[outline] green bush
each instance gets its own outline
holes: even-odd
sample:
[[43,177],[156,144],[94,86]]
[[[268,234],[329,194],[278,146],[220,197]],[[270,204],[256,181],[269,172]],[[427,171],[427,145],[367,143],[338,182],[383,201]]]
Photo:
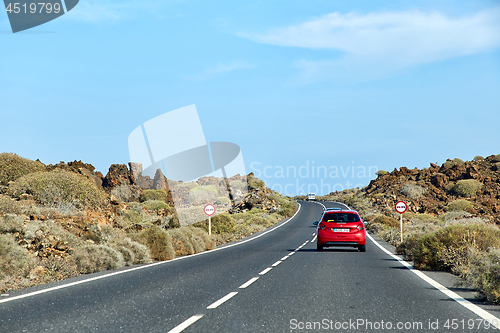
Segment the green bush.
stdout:
[[86,177],[68,171],[56,169],[55,171],[30,174],[17,179],[10,187],[13,195],[17,197],[24,193],[31,194],[36,201],[48,206],[71,205],[77,208],[99,208],[103,206],[105,197],[104,191],[95,187]]
[[202,185],[204,186],[200,186],[192,188],[190,192],[206,192],[217,195],[218,192],[217,191],[216,187],[213,185]]
[[466,197],[470,197],[475,195],[478,190],[482,188],[483,184],[473,179],[467,179],[465,180],[459,180],[452,188],[452,192],[457,195],[459,196]]
[[6,153],[2,153],[0,156],[0,185],[8,185],[9,181],[14,181],[23,176],[34,173],[46,171],[46,168],[44,164],[38,161],[34,161],[27,159],[21,157],[15,154]]
[[265,183],[261,180],[254,177],[249,176],[247,179],[248,188],[251,189],[257,189],[265,187]]
[[225,197],[218,197],[215,202],[215,204],[220,205],[227,205],[231,204],[231,200],[229,198]]
[[459,165],[464,165],[465,163],[464,161],[458,158],[454,158],[456,159],[453,159],[454,164]]
[[472,208],[472,203],[465,199],[459,199],[457,200],[456,200],[447,204],[447,210],[450,211],[464,211],[468,209],[468,208]]
[[454,161],[448,160],[444,163],[443,162],[443,167],[446,168],[451,168],[456,164],[453,162]]
[[479,156],[475,156],[474,159],[474,161],[478,162],[479,161],[483,161],[484,159],[484,157],[477,155]]
[[142,203],[142,204],[147,210],[152,211],[166,210],[168,211],[171,209],[170,208],[164,201],[156,200],[148,200]]
[[230,187],[234,189],[240,189],[240,190],[244,189],[245,185],[241,180],[234,180],[230,182]]
[[[224,213],[211,218],[211,230],[212,234],[219,234],[231,232],[235,225],[234,219],[229,213]],[[208,220],[207,220],[193,224],[194,227],[200,228],[208,232]]]
[[139,198],[140,202],[143,202],[151,200],[166,201],[167,197],[167,193],[165,190],[161,189],[146,189],[144,190],[143,190]]
[[496,155],[495,155],[492,160],[492,162],[500,162],[500,154]]
[[389,172],[384,170],[378,170],[376,173],[377,176],[381,176],[389,174]]
[[285,217],[289,217],[293,216],[296,212],[298,208],[297,204],[295,201],[291,202],[289,201],[285,201],[287,202],[283,202],[279,211],[279,214]]

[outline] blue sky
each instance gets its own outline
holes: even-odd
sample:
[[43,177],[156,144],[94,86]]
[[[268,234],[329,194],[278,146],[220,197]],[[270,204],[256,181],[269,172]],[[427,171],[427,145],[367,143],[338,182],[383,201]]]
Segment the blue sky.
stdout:
[[137,1],[82,0],[72,11],[58,19],[24,32],[12,34],[6,13],[0,14],[0,151],[11,152],[49,164],[77,159],[92,164],[105,174],[111,164],[129,162],[127,139],[132,130],[149,119],[181,107],[196,104],[207,141],[233,142],[241,147],[247,171],[252,171],[274,189],[292,195],[310,190],[319,193],[334,189],[367,185],[377,169],[391,170],[402,166],[424,168],[431,162],[443,163],[448,158],[472,159],[476,155],[500,154],[498,127],[500,120],[500,3],[496,1],[299,1]]

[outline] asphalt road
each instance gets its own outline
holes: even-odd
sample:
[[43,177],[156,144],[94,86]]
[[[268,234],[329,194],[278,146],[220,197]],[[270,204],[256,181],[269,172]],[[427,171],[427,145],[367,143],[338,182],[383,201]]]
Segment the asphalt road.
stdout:
[[[135,267],[135,270],[125,269],[114,275],[104,272],[66,281],[10,293],[9,297],[0,297],[0,332],[268,332],[461,332],[494,331],[486,329],[482,317],[461,304],[462,300],[454,300],[432,286],[370,241],[365,254],[349,248],[328,249],[317,253],[314,238],[315,228],[311,223],[319,219],[323,210],[323,204],[312,202],[301,202],[301,208],[295,217],[252,239],[231,244],[206,253],[154,265]],[[323,203],[329,207],[341,206],[335,203]]]

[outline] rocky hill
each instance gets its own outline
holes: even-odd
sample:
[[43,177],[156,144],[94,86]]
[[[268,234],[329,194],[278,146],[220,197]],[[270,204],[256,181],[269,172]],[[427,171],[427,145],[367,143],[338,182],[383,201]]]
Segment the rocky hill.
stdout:
[[474,160],[465,162],[458,159],[448,160],[440,166],[431,163],[429,168],[421,169],[410,169],[402,167],[391,172],[379,172],[379,176],[368,185],[363,191],[370,200],[373,205],[386,212],[393,209],[396,200],[406,200],[409,204],[409,211],[416,213],[424,213],[438,215],[445,213],[455,203],[463,205],[464,210],[472,214],[490,218],[498,224],[500,220],[500,155],[493,155],[486,158],[478,157]]

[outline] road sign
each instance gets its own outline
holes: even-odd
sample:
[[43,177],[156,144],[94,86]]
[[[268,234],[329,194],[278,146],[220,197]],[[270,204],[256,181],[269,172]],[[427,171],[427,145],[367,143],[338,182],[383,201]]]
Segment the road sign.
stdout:
[[402,201],[398,201],[395,205],[395,209],[398,213],[402,214],[406,212],[408,207],[406,203],[407,202]]
[[403,225],[402,214],[406,212],[408,207],[408,205],[403,201],[399,201],[395,204],[395,208],[396,212],[400,214],[400,230],[401,242],[403,242]]
[[211,204],[207,204],[204,208],[204,212],[208,217],[209,215],[209,217],[214,215],[215,213],[215,206]]

